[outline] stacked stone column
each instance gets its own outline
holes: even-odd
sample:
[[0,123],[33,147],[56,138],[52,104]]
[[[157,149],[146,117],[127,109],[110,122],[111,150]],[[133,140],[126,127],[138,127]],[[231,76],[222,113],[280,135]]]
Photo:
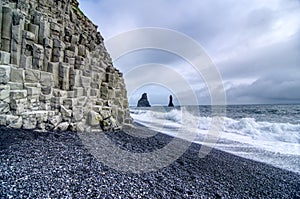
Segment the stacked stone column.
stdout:
[[112,66],[112,62],[103,44],[103,39],[94,24],[79,11],[78,2],[74,0],[50,1],[27,0],[11,1],[6,0],[0,6],[0,96],[0,124],[16,128],[48,130],[66,130],[81,131],[118,129],[123,123],[131,123],[124,81],[121,73]]

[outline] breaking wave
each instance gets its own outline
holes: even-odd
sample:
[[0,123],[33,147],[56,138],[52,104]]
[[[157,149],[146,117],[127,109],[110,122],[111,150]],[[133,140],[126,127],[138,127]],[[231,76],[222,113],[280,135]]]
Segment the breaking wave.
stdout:
[[[258,121],[252,117],[234,118],[228,117],[224,117],[223,127],[218,142],[215,147],[221,150],[225,151],[244,157],[268,163],[277,166],[298,172],[300,172],[300,168],[298,160],[300,161],[300,124],[285,123],[265,121]],[[171,135],[176,136],[176,129],[184,128],[184,131],[191,131],[197,134],[194,142],[204,144],[203,141],[210,127],[212,117],[208,116],[198,116],[188,111],[183,107],[175,109],[164,108],[139,109],[131,109],[131,115],[135,122],[139,123],[153,130]],[[297,161],[289,165],[288,160],[290,158],[295,160],[295,156]],[[277,156],[286,156],[282,160]]]

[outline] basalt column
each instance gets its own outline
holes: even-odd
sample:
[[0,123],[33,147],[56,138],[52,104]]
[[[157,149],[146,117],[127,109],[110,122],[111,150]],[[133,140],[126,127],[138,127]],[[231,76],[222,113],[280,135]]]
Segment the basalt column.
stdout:
[[80,11],[76,0],[50,0],[46,1],[32,0],[2,0],[0,6],[0,124],[15,128],[49,130],[71,130],[75,131],[108,130],[120,128],[124,123],[132,123],[129,113],[127,95],[123,77],[121,72],[113,66],[111,58],[105,48],[103,39],[96,26]]

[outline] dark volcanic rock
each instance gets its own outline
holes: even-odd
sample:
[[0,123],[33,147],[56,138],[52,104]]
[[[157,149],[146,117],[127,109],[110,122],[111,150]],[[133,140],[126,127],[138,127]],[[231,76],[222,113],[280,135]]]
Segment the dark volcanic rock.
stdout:
[[[193,143],[184,154],[168,166],[154,171],[138,174],[120,171],[110,168],[91,154],[80,138],[79,133],[69,132],[37,132],[19,129],[11,129],[0,126],[0,198],[300,198],[300,178],[299,174],[279,169],[262,163],[256,162],[213,149],[205,158],[199,158],[200,145]],[[133,127],[125,126],[121,132],[104,133],[113,145],[129,152],[136,153],[151,153],[163,148],[175,138],[159,133],[155,133],[148,129],[137,126]],[[155,136],[144,138],[136,136],[142,133]],[[88,135],[96,139],[99,133],[92,132]],[[160,159],[155,158],[151,161],[159,163]],[[178,142],[185,142],[184,139]]]
[[168,107],[174,107],[172,95],[170,95],[169,98],[169,102]]
[[151,106],[147,98],[147,93],[143,93],[142,97],[141,98],[138,102],[137,107],[151,107]]

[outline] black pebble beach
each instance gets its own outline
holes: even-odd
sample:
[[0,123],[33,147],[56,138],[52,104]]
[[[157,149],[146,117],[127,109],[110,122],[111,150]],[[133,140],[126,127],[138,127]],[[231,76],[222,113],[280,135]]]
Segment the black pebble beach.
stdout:
[[[157,171],[148,172],[139,174],[119,171],[111,168],[96,159],[83,144],[77,133],[71,132],[38,132],[0,127],[0,198],[285,198],[300,198],[300,175],[264,164],[242,158],[217,150],[213,150],[204,158],[198,158],[200,145],[193,143],[182,156],[168,166]],[[136,152],[148,152],[163,147],[174,138],[159,133],[152,137],[142,139],[128,135],[124,131],[143,131],[147,133],[148,129],[139,126],[134,129],[126,128],[122,131],[106,134],[120,149]]]

